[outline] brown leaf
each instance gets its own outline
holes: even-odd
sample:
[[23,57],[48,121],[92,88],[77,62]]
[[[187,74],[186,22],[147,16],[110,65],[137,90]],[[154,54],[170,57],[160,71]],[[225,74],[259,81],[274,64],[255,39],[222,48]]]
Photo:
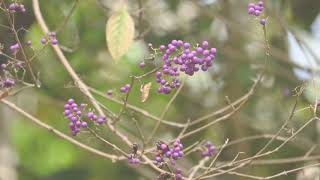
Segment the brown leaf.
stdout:
[[141,95],[141,102],[145,102],[149,96],[149,94],[151,87],[152,83],[150,82],[141,86],[140,90],[142,94]]

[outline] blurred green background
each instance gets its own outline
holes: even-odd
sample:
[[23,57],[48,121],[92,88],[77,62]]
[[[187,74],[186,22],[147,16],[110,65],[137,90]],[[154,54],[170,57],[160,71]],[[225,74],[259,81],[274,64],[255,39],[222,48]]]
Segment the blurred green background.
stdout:
[[[168,43],[173,39],[180,39],[195,43],[208,39],[210,46],[218,48],[218,55],[213,67],[208,73],[200,73],[186,79],[186,85],[171,107],[165,119],[182,123],[213,111],[227,105],[225,95],[232,101],[246,93],[252,84],[252,80],[263,66],[265,57],[263,32],[258,20],[247,14],[247,0],[142,0],[144,16],[141,24],[138,28],[138,19],[139,9],[137,0],[129,0],[130,14],[135,18],[136,30],[141,29],[147,33],[142,39],[137,39],[126,55],[116,64],[108,53],[105,37],[105,27],[115,1],[111,0],[88,0],[79,2],[70,20],[62,31],[58,33],[57,37],[72,67],[87,84],[103,92],[113,88],[116,97],[122,97],[118,90],[123,84],[130,82],[129,75],[140,75],[158,66],[160,61],[146,61],[147,67],[141,70],[138,65],[150,53],[146,44],[151,43],[155,46]],[[207,139],[220,146],[228,138],[232,140],[259,134],[274,134],[288,116],[295,100],[291,93],[293,89],[311,81],[311,76],[318,80],[317,72],[313,77],[306,69],[312,68],[319,69],[320,45],[320,1],[316,0],[266,0],[268,21],[267,26],[267,36],[271,49],[267,73],[254,96],[242,110],[227,120],[183,141],[186,146],[197,140]],[[158,174],[143,167],[130,167],[125,161],[115,163],[84,151],[32,124],[1,104],[0,115],[1,135],[0,142],[8,146],[18,179],[25,180],[90,180],[123,179],[137,180],[144,179],[155,179]],[[60,63],[50,47],[46,47],[33,64],[35,71],[40,73],[41,88],[28,89],[8,99],[45,122],[66,133],[70,133],[67,126],[68,122],[63,116],[63,103],[71,96],[79,102],[87,102],[78,89],[73,87],[71,78]],[[302,156],[314,145],[319,144],[320,130],[316,122],[299,134],[299,138],[268,158],[281,158]],[[129,102],[148,111],[153,114],[159,116],[172,95],[157,95],[154,77],[143,79],[142,83],[153,82],[149,99],[144,104],[140,100],[140,84],[135,84]],[[47,0],[40,2],[42,12],[51,31],[57,29],[69,12],[74,2],[73,0]],[[34,49],[41,49],[40,39],[44,36],[34,18],[31,0],[24,0],[28,13],[24,15],[18,15],[16,21],[17,27],[24,27],[28,31],[20,31],[23,41],[32,40]],[[120,122],[118,126],[134,137],[140,136],[129,117],[135,117],[143,129],[146,136],[150,135],[154,121],[139,114],[129,111]],[[226,149],[219,160],[231,160],[239,152],[244,152],[248,155],[253,154],[266,143],[266,139],[258,140],[239,144]],[[304,162],[276,165],[259,165],[243,168],[241,172],[265,176],[304,165]],[[290,121],[288,129],[297,129],[313,115],[310,111],[301,111]],[[107,152],[114,152],[86,133],[82,133],[75,139]],[[180,131],[162,125],[155,139],[168,140],[178,135]],[[316,58],[303,50],[293,35],[280,24],[281,20],[316,53]],[[314,92],[308,88],[299,100],[298,108],[303,108],[314,102]],[[0,42],[6,46],[14,41],[13,35],[6,30],[0,28]],[[122,106],[97,96],[100,101],[113,111],[118,112]],[[120,142],[105,128],[101,128],[97,131],[114,143]],[[194,153],[189,159],[183,161],[187,167],[199,159],[199,154]],[[277,179],[307,179],[302,175],[290,174]],[[235,176],[225,175],[216,179],[242,179]],[[1,13],[0,24],[6,24],[6,17]],[[30,47],[27,52],[33,55]],[[319,152],[319,146],[313,152]],[[126,152],[131,150],[124,146]],[[281,135],[287,136],[289,132]]]

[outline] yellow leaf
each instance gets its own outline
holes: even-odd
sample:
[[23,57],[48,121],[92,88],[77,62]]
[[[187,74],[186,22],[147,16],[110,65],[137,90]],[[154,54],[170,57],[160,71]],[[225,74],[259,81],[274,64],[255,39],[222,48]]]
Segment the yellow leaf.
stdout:
[[124,5],[116,11],[114,13],[108,20],[106,27],[106,35],[107,45],[110,53],[113,59],[116,60],[120,59],[124,54],[126,54],[131,45],[132,45],[134,37],[134,22],[132,18],[128,12],[127,7]]
[[151,82],[150,82],[146,84],[141,86],[140,90],[142,94],[141,95],[141,101],[144,102],[146,101],[149,96],[150,89],[152,84]]

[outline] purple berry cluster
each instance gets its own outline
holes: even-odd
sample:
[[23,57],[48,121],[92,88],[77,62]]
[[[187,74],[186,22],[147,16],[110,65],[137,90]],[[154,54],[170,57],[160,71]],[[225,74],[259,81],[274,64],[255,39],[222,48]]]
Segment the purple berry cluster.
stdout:
[[19,61],[15,62],[11,62],[8,64],[1,64],[0,66],[0,70],[4,71],[10,69],[10,67],[12,67],[16,68],[16,70],[23,68],[23,62]]
[[87,104],[82,103],[79,105],[76,103],[74,99],[69,99],[66,104],[65,102],[64,109],[64,114],[70,121],[69,127],[71,130],[73,135],[75,136],[80,132],[80,128],[88,128],[88,123],[86,123],[90,120],[96,122],[96,123],[101,125],[102,124],[106,121],[106,117],[103,116],[99,117],[94,112],[90,111],[86,111]]
[[48,39],[45,37],[41,38],[41,42],[42,44],[46,44],[48,40],[49,41],[50,41],[52,45],[57,45],[59,43],[56,37],[57,33],[55,32],[50,32],[48,35]]
[[128,155],[128,160],[129,164],[136,164],[134,165],[140,164],[140,160],[137,156],[137,154],[132,154],[134,153]]
[[16,3],[11,3],[9,6],[9,11],[14,13],[15,12],[20,12],[25,13],[26,11],[26,10],[23,4],[15,2]]
[[104,116],[100,116],[100,117],[93,112],[91,111],[90,110],[87,114],[87,118],[92,121],[96,122],[97,124],[101,125],[106,122],[106,117]]
[[180,169],[176,169],[175,174],[175,179],[178,180],[182,180],[182,171]]
[[0,87],[3,88],[10,88],[14,86],[16,82],[14,81],[16,80],[9,78],[7,78],[3,80],[0,80]]
[[206,149],[200,154],[204,157],[208,157],[212,156],[216,153],[216,149],[215,147],[211,142],[207,141],[205,145],[205,147]]
[[259,2],[255,4],[256,3],[249,3],[248,6],[248,14],[258,16],[256,17],[260,16],[261,12],[262,13],[264,9],[264,2],[261,0]]
[[170,94],[171,90],[180,86],[180,80],[178,79],[180,72],[184,72],[186,74],[190,76],[194,75],[194,73],[200,70],[205,71],[209,70],[207,69],[212,66],[212,62],[215,58],[217,52],[215,48],[209,48],[209,44],[207,41],[203,41],[200,45],[195,46],[197,47],[192,47],[190,43],[179,40],[172,40],[167,46],[163,45],[159,46],[159,50],[164,53],[162,59],[164,63],[161,70],[157,71],[155,74],[157,81],[160,85],[158,89],[158,93]]
[[170,147],[165,143],[163,142],[159,142],[157,145],[157,154],[155,158],[156,162],[159,163],[164,162],[164,158],[168,158],[171,162],[173,164],[175,164],[175,161],[184,156],[183,149],[183,145],[180,140],[181,139],[177,139],[173,144],[173,145],[174,146]]
[[20,45],[17,43],[16,43],[10,46],[11,53],[12,52],[14,54],[16,54],[20,48]]
[[[264,2],[261,0],[259,2],[255,4],[256,3],[249,3],[248,6],[248,14],[253,15],[257,17],[259,17],[263,11],[265,7],[264,6]],[[260,20],[260,24],[263,25],[265,25],[267,23],[267,19],[263,18]]]
[[120,92],[124,93],[128,93],[131,88],[131,85],[129,84],[125,84],[124,86],[120,88]]

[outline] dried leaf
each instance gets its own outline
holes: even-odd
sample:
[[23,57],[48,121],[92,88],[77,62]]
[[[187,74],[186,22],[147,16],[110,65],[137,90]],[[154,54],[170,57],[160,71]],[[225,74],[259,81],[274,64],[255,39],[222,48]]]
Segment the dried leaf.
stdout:
[[141,86],[140,90],[142,94],[141,95],[141,102],[145,102],[149,96],[149,94],[151,87],[152,83],[150,82]]
[[113,59],[116,60],[120,59],[128,50],[131,45],[132,45],[134,37],[134,22],[132,18],[128,12],[126,5],[124,5],[116,11],[115,12],[108,20],[106,27],[106,35],[107,45],[110,53]]

